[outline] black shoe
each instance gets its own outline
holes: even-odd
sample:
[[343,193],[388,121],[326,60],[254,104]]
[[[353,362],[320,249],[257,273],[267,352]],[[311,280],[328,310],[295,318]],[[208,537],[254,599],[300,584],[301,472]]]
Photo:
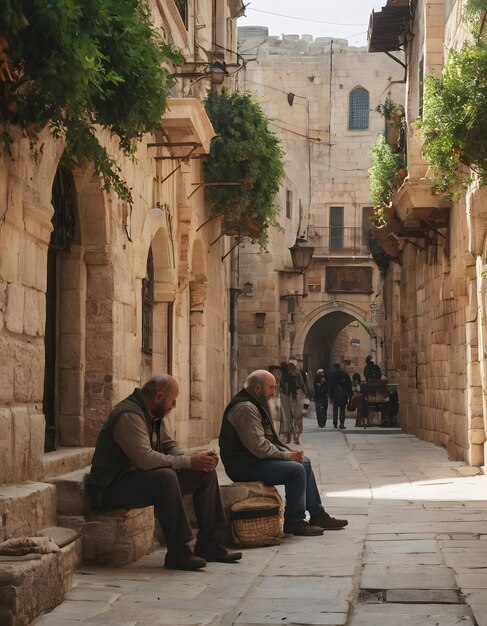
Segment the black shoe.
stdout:
[[337,424],[334,423],[333,425],[335,429],[337,428]]
[[317,536],[323,534],[323,528],[313,525],[303,520],[296,522],[285,522],[283,530],[284,534],[290,534],[298,536]]
[[200,546],[196,546],[195,550],[195,554],[203,559],[207,562],[214,562],[229,563],[237,561],[242,558],[242,552],[230,551],[221,544],[214,543],[212,544]]
[[207,561],[203,558],[194,555],[190,548],[186,546],[178,550],[172,550],[167,552],[165,558],[164,567],[171,569],[192,571],[206,567]]
[[326,511],[310,517],[310,524],[311,524],[324,530],[333,530],[340,529],[348,525],[348,520],[341,519],[337,519],[330,516]]
[[346,428],[344,424],[340,424],[339,428],[341,429],[345,429]]

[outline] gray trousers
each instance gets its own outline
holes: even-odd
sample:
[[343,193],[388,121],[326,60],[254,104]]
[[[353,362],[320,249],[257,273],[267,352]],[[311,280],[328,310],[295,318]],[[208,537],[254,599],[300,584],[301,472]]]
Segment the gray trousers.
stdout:
[[217,536],[226,524],[216,472],[202,472],[194,470],[181,470],[177,472],[170,468],[159,468],[147,471],[137,470],[127,472],[119,477],[105,490],[104,499],[107,506],[130,509],[153,505],[155,514],[163,531],[168,551],[177,550],[193,538],[193,534],[184,509],[182,495],[192,494],[195,513],[199,530],[197,537],[197,545],[210,544],[218,540]]

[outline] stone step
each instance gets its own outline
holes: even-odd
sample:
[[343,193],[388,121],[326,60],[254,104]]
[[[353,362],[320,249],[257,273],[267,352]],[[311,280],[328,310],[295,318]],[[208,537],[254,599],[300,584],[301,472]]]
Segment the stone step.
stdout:
[[51,452],[44,454],[42,462],[43,464],[43,477],[48,480],[53,477],[72,472],[84,468],[90,464],[94,451],[94,447],[74,448],[63,447]]
[[42,528],[56,526],[57,522],[56,503],[56,487],[51,484],[35,482],[30,482],[17,485],[0,485],[0,543],[10,538],[36,535],[36,531]]

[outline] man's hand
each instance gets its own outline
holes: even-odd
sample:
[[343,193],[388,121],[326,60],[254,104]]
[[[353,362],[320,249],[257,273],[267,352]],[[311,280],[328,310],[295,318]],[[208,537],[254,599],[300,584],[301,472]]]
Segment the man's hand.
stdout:
[[304,452],[301,450],[289,450],[289,454],[291,455],[292,459],[292,460],[297,462],[302,463],[304,458]]
[[215,451],[205,451],[196,453],[191,456],[191,468],[198,471],[207,472],[211,471],[217,467],[218,461],[218,456]]

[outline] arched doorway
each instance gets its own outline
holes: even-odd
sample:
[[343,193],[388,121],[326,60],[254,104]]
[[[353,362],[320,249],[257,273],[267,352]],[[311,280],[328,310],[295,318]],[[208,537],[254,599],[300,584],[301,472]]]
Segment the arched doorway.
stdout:
[[313,373],[320,367],[330,371],[334,363],[338,362],[351,373],[356,371],[361,373],[366,355],[370,353],[376,355],[377,338],[373,331],[367,329],[363,323],[365,312],[347,303],[337,303],[327,308],[321,308],[313,312],[301,327],[295,341],[296,350],[299,354],[299,346],[302,346],[303,364],[303,370]]
[[46,422],[45,445],[45,452],[56,450],[59,431],[59,327],[62,311],[62,290],[60,284],[61,265],[66,257],[70,253],[74,238],[77,211],[76,200],[76,194],[73,173],[65,167],[60,164],[57,169],[52,188],[52,202],[54,213],[51,221],[53,227],[48,248],[47,267],[45,342],[45,356],[43,410]]

